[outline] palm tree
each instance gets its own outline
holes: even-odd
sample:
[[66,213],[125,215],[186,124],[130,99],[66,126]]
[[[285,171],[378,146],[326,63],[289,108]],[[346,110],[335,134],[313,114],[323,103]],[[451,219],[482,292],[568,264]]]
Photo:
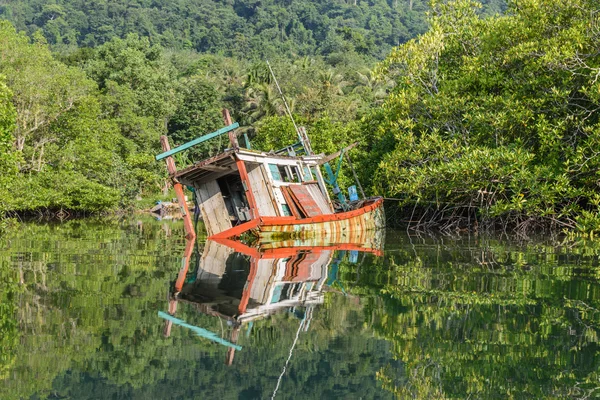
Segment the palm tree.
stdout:
[[[252,85],[246,88],[245,95],[245,105],[241,112],[244,117],[244,124],[249,125],[265,117],[276,115],[285,115],[285,106],[277,90],[273,85],[266,83],[261,83]],[[289,107],[293,112],[294,103],[293,99],[287,98]]]
[[333,69],[328,69],[319,73],[318,79],[321,84],[322,90],[324,93],[327,92],[331,95],[344,95],[344,87],[348,86],[348,82],[344,80],[343,74],[336,73]]
[[388,79],[383,79],[379,78],[371,71],[364,72],[366,73],[357,72],[357,83],[352,92],[357,94],[364,98],[368,98],[376,104],[381,104],[387,97],[389,91],[393,86],[393,81]]

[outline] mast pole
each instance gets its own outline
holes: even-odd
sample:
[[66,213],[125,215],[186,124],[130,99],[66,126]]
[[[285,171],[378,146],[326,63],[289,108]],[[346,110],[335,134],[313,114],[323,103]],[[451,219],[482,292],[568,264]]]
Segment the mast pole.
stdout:
[[304,325],[305,317],[306,319],[306,313],[305,316],[301,321],[291,348],[290,347],[289,355],[285,363],[282,371],[278,379],[277,384],[271,397],[271,400],[273,400],[275,397],[280,385],[282,379],[287,369],[287,367],[291,359],[293,352],[294,349],[298,340],[299,336],[301,330]]
[[266,60],[267,65],[275,83],[279,93],[284,103],[286,111],[292,122],[297,135],[299,140],[303,145],[306,149],[305,141],[294,119],[285,97],[282,91],[277,79],[271,66],[269,61]]
[[[175,191],[184,222],[184,228],[186,235],[186,239],[191,240],[196,239],[196,232],[190,216],[182,184],[176,179],[172,179],[174,191]],[[166,159],[167,169],[170,176],[174,175],[177,171],[174,160],[170,155]],[[170,145],[167,136],[163,135],[160,138],[161,145],[164,153],[170,151]]]

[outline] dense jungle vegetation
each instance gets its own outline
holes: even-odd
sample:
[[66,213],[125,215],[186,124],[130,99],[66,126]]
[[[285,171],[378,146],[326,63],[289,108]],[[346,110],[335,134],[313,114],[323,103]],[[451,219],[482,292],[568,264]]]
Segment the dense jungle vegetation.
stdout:
[[[160,134],[167,133],[176,145],[221,126],[220,108],[228,106],[257,146],[268,148],[289,144],[295,137],[263,59],[270,57],[298,121],[307,127],[317,151],[332,152],[356,140],[362,144],[352,155],[369,192],[399,199],[398,219],[420,226],[437,225],[450,230],[465,224],[482,227],[501,221],[519,229],[543,225],[590,231],[600,228],[599,161],[596,156],[600,134],[597,110],[600,100],[599,16],[592,0],[552,0],[488,1],[483,4],[468,0],[444,1],[337,2],[219,1],[188,2],[103,2],[59,1],[52,3],[33,1],[5,1],[0,13],[0,83],[0,210],[18,212],[49,210],[92,212],[129,207],[136,198],[153,198],[164,188],[164,165],[154,162]],[[216,140],[208,146],[176,160],[182,166],[199,152],[213,153],[226,144]]]

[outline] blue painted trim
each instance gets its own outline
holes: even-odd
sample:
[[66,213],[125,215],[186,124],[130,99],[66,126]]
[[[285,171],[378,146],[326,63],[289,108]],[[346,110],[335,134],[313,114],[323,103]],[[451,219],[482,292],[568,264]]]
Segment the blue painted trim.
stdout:
[[322,164],[323,165],[327,173],[329,179],[325,179],[326,182],[333,186],[333,192],[338,198],[344,210],[348,210],[348,205],[345,196],[341,191],[337,182],[337,177],[340,170],[340,164],[338,164],[338,170],[334,173],[329,163]]
[[221,338],[216,334],[212,332],[202,328],[191,325],[186,322],[161,311],[158,311],[158,316],[174,323],[175,324],[189,329],[196,333],[199,336],[210,340],[228,347],[234,348],[236,350],[242,350],[242,346],[237,345],[225,340]]
[[213,138],[233,130],[239,127],[239,123],[236,123],[220,129],[216,131],[200,137],[184,144],[168,151],[160,154],[155,157],[157,161],[173,155],[185,150],[205,141]]

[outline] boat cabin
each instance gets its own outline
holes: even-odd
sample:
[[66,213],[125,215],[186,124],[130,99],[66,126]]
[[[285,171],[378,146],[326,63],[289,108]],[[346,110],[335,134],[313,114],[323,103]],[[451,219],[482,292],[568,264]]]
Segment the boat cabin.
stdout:
[[183,184],[195,188],[199,201],[200,209],[209,237],[220,233],[242,223],[250,221],[258,217],[288,217],[293,216],[299,219],[333,213],[333,207],[318,167],[319,156],[297,157],[253,151],[239,148],[228,150],[216,156],[177,172],[173,177]]

